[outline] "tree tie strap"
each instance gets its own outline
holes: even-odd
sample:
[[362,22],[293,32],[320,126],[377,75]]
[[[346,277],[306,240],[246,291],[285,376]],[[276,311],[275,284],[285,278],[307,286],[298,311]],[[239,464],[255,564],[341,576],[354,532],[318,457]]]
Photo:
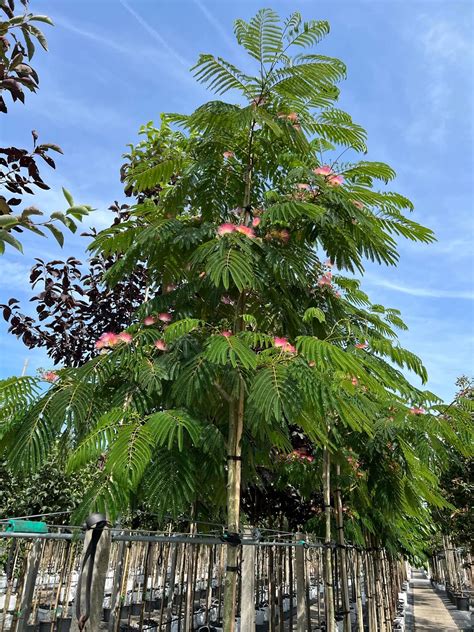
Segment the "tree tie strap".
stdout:
[[[85,553],[78,582],[76,593],[76,617],[78,621],[78,627],[81,632],[84,628],[90,616],[91,596],[91,590],[93,578],[94,565],[96,552],[99,541],[104,529],[107,525],[107,521],[105,516],[101,514],[92,514],[86,521],[84,526],[86,530],[92,530],[92,535]],[[85,593],[85,611],[81,613],[82,578],[87,565],[87,571]]]
[[227,455],[227,460],[238,461],[242,462],[242,456],[232,455]]
[[241,538],[239,533],[235,532],[231,532],[225,531],[221,537],[221,540],[226,543],[232,546],[239,546],[241,543]]

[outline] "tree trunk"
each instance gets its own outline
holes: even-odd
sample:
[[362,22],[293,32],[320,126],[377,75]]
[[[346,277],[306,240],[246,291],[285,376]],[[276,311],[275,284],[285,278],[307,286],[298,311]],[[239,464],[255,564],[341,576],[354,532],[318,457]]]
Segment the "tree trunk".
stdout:
[[325,522],[325,565],[324,569],[325,581],[325,602],[326,624],[327,632],[335,632],[334,595],[333,584],[332,561],[331,536],[331,516],[330,493],[330,454],[326,447],[323,451],[323,488],[324,500]]
[[[86,531],[84,542],[83,564],[81,570],[82,581],[81,592],[76,593],[75,601],[73,607],[74,614],[71,625],[71,632],[97,632],[102,629],[107,629],[107,624],[102,624],[103,604],[105,583],[108,567],[111,540],[110,537],[110,530],[106,526],[102,531],[96,547],[95,558],[92,562],[91,558],[86,559],[86,556],[90,542],[95,535],[95,530],[93,529]],[[86,598],[87,594],[87,581],[89,565],[93,562],[92,575],[92,580],[90,590],[90,606],[89,617],[82,628],[77,618],[77,602],[79,602],[79,612],[85,613],[87,610]]]
[[[305,632],[306,628],[306,612],[305,603],[306,599],[305,578],[304,547],[300,546],[295,547],[295,560],[296,582],[297,614],[296,632]],[[303,533],[297,533],[296,537],[299,542],[303,539]]]
[[[244,386],[241,382],[239,401],[229,404],[230,412],[228,446],[228,471],[227,496],[227,528],[229,533],[238,533],[240,526],[240,501],[241,479],[241,440],[243,428],[244,404]],[[234,632],[237,600],[237,589],[239,546],[227,544],[227,562],[224,587],[223,632]]]
[[363,610],[362,603],[361,578],[361,556],[360,551],[356,550],[354,551],[355,557],[355,566],[354,573],[355,593],[356,601],[357,617],[357,632],[364,632]]
[[350,603],[348,578],[347,565],[347,557],[345,545],[344,530],[343,515],[342,498],[339,479],[340,475],[340,466],[336,465],[336,474],[338,478],[337,482],[337,487],[335,491],[336,511],[337,533],[337,539],[340,550],[340,570],[342,594],[342,601],[344,613],[344,632],[351,632]]

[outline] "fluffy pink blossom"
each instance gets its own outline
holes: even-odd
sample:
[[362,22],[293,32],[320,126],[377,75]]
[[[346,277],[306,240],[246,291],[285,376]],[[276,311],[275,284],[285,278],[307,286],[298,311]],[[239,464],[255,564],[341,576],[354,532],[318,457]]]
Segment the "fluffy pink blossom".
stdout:
[[46,381],[52,383],[54,383],[59,377],[57,373],[53,371],[46,371],[42,373],[42,378]]
[[171,322],[172,318],[172,315],[169,313],[159,313],[158,315],[158,319],[162,322],[167,323]]
[[219,236],[225,235],[228,234],[235,232],[236,228],[236,226],[230,223],[223,223],[218,227],[217,232]]
[[327,183],[331,186],[341,186],[344,181],[344,179],[342,175],[332,175],[327,179]]
[[327,178],[327,183],[332,186],[340,186],[344,180],[343,176],[335,174],[332,169],[329,165],[326,165],[313,169],[313,172],[317,175],[321,175]]
[[220,332],[222,336],[226,338],[230,338],[232,336],[232,332],[228,330],[223,330],[225,331]]
[[425,411],[423,408],[419,407],[412,407],[409,412],[412,414],[417,415],[421,415],[425,413]]
[[358,381],[357,377],[353,376],[351,379],[351,381],[352,385],[356,386],[358,385]]
[[224,159],[230,159],[234,157],[235,155],[233,151],[225,151],[223,154]]
[[155,317],[151,316],[148,316],[144,318],[143,322],[145,326],[150,326],[154,324],[156,322]]
[[118,334],[117,337],[119,340],[128,344],[128,343],[132,342],[133,337],[132,336],[132,335],[127,332],[122,332]]
[[226,295],[222,297],[221,300],[222,303],[228,305],[232,305],[234,302],[231,297],[230,297]]
[[358,200],[352,200],[352,202],[354,205],[355,206],[361,210],[364,209],[364,204]]
[[290,233],[287,229],[283,229],[279,231],[278,236],[281,241],[287,244],[290,238]]
[[339,298],[337,299],[341,298],[341,293],[338,291],[337,290],[334,294],[335,298]]
[[326,260],[324,265],[327,267],[332,268],[333,266],[332,260],[328,259]]
[[99,339],[96,341],[95,346],[96,349],[101,349],[107,347],[111,347],[115,345],[119,342],[118,336],[114,333],[110,332],[106,332],[101,335]]
[[366,342],[362,342],[364,343],[357,343],[355,344],[355,348],[360,349],[366,349],[368,347],[368,343]]
[[157,339],[154,343],[155,348],[156,348],[161,351],[165,351],[167,350],[167,346],[164,340],[160,339]]
[[240,233],[250,238],[254,238],[255,236],[254,230],[251,227],[243,225],[238,225],[235,230]]
[[252,221],[252,225],[254,228],[259,226],[261,219],[258,217],[254,217]]
[[282,337],[275,337],[273,342],[275,347],[277,348],[281,348],[283,351],[291,353],[296,353],[296,348],[292,345],[290,344],[286,338]]
[[329,272],[325,274],[318,280],[318,286],[320,287],[327,286],[331,286],[332,281],[331,280],[332,276],[330,272]]
[[297,183],[297,185],[296,185],[299,190],[311,190],[311,188],[309,184],[307,183]]

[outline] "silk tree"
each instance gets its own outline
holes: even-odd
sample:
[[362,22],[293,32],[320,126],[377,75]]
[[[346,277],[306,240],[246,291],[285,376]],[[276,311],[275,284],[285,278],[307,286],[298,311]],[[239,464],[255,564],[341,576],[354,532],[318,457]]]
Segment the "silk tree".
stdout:
[[[297,12],[282,23],[274,12],[262,9],[250,22],[236,21],[236,38],[259,68],[253,77],[220,58],[203,54],[194,69],[197,78],[219,94],[231,92],[237,103],[211,101],[189,115],[166,115],[159,131],[153,132],[153,151],[131,149],[131,165],[124,175],[128,189],[143,195],[131,209],[129,220],[99,233],[91,250],[118,259],[105,275],[112,286],[142,265],[150,281],[149,298],[138,310],[136,323],[120,335],[105,332],[96,343],[102,354],[79,367],[47,376],[54,383],[45,396],[32,393],[33,380],[14,380],[5,385],[3,415],[8,425],[2,441],[14,463],[34,470],[59,438],[72,449],[71,468],[100,461],[103,481],[92,489],[87,504],[106,508],[112,518],[143,490],[158,498],[164,511],[201,499],[205,505],[221,497],[227,476],[226,505],[228,533],[240,531],[241,476],[257,478],[257,464],[268,463],[270,450],[291,450],[289,426],[296,423],[319,445],[329,444],[332,418],[356,432],[369,433],[381,402],[394,396],[406,407],[421,396],[391,363],[409,368],[425,379],[426,373],[419,359],[399,346],[391,325],[398,326],[398,313],[371,305],[354,280],[341,274],[363,272],[364,258],[393,266],[398,260],[396,236],[424,242],[433,241],[433,233],[405,216],[413,207],[403,195],[378,189],[377,181],[388,182],[396,175],[388,165],[356,159],[366,148],[365,131],[335,105],[346,67],[339,60],[303,51],[316,45],[330,30],[327,22],[303,22]],[[225,590],[224,625],[227,632],[234,629],[237,549],[229,545]],[[354,162],[341,163],[336,156],[347,149],[355,156]],[[18,413],[10,403],[28,397],[29,405]]]

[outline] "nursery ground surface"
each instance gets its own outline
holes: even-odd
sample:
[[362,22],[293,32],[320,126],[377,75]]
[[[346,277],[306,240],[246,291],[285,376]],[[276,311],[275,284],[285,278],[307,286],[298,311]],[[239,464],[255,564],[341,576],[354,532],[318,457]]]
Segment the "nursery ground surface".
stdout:
[[471,623],[471,616],[469,612],[463,612],[456,609],[445,595],[433,589],[424,572],[420,571],[413,571],[410,583],[413,596],[414,610],[414,628],[415,632],[454,632],[460,630],[472,630]]

